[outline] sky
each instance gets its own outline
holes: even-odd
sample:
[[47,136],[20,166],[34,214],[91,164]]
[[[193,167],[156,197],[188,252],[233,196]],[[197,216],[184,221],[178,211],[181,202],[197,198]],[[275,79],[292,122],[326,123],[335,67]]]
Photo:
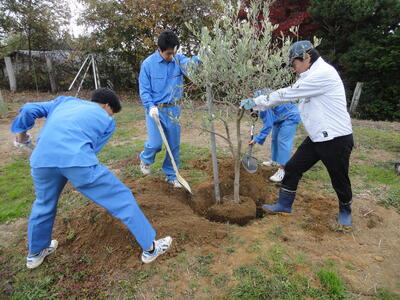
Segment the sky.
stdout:
[[83,4],[82,4],[77,0],[67,0],[68,3],[71,11],[70,31],[72,36],[77,37],[87,31],[84,26],[81,26],[77,25],[77,21],[80,15],[84,8]]

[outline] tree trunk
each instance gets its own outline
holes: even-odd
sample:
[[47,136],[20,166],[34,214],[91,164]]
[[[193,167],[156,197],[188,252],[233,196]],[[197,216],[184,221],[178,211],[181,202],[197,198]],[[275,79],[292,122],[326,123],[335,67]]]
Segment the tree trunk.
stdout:
[[[210,122],[210,134],[211,152],[212,160],[213,172],[214,182],[215,198],[216,204],[220,204],[221,200],[219,183],[218,164],[216,152],[216,140],[214,130],[215,132],[214,126],[214,122],[212,119]],[[208,112],[210,116],[213,114],[213,107],[212,103],[213,99],[212,91],[211,87],[207,87],[207,98]]]
[[237,143],[237,147],[236,152],[234,158],[234,170],[235,174],[234,179],[234,202],[236,203],[240,203],[240,178],[241,160],[240,162],[241,154],[241,135],[240,131],[241,125],[241,120],[243,116],[245,110],[241,109],[237,112],[236,127]]
[[234,202],[236,203],[240,203],[240,163],[240,155],[234,158],[234,170],[235,174],[234,181]]

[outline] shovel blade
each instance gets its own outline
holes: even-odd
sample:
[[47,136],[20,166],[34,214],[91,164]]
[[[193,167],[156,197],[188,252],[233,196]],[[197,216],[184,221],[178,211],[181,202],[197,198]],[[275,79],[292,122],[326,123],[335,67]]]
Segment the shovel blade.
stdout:
[[173,168],[177,177],[178,182],[188,191],[192,194],[191,189],[187,181],[180,175],[177,167],[172,153],[169,146],[168,141],[166,137],[163,129],[158,116],[156,115],[154,118],[156,122],[158,128],[164,144],[168,153],[168,154],[170,157]]
[[190,187],[187,181],[178,173],[176,173],[177,179],[180,184],[191,194],[192,194],[191,188]]
[[250,173],[254,173],[257,171],[258,167],[258,163],[257,159],[253,157],[248,155],[244,155],[242,159],[242,165],[246,171]]

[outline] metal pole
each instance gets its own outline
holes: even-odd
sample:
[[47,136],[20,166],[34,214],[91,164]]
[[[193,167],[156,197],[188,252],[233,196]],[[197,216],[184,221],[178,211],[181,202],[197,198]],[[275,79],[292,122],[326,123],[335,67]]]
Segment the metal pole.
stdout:
[[92,64],[93,76],[94,77],[95,89],[99,88],[98,87],[96,72],[95,62],[94,60],[94,56],[92,56],[92,61],[91,59]]
[[97,62],[95,62],[96,64],[96,70],[97,78],[99,85],[99,89],[101,86],[100,78],[99,74]]
[[68,90],[69,91],[71,90],[74,84],[82,70],[90,56],[92,55],[90,53],[86,58],[78,72],[70,86]]
[[78,88],[77,93],[76,91],[75,97],[77,97],[80,90],[83,84],[83,82],[86,76],[91,64],[91,62],[90,60],[86,69],[83,77]]
[[[215,130],[214,126],[214,122],[211,118],[210,123],[210,131],[211,153],[212,158],[213,174],[214,180],[215,196],[216,202],[217,204],[221,203],[221,199],[219,181],[218,164],[216,150],[216,140],[214,130]],[[208,86],[206,90],[207,96],[207,101],[208,113],[210,117],[212,117],[213,111],[213,105],[212,101],[213,99],[212,90],[210,86]]]
[[102,87],[101,86],[99,74],[96,60],[93,58],[93,62],[95,66],[96,74],[96,76],[95,74],[98,84],[98,88]]

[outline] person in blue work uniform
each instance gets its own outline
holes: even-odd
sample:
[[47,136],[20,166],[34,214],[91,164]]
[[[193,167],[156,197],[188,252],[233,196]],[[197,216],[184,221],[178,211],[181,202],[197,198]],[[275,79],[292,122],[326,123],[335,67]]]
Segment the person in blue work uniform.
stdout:
[[[156,124],[154,117],[158,116],[164,131],[173,156],[178,168],[179,168],[180,136],[181,127],[179,123],[180,109],[175,102],[182,97],[183,87],[183,77],[187,64],[191,63],[191,59],[181,54],[176,54],[176,51],[179,47],[179,40],[173,31],[163,31],[158,38],[158,50],[144,60],[141,66],[139,78],[139,85],[140,97],[145,108],[147,133],[149,138],[144,144],[144,150],[139,154],[140,162],[140,168],[143,174],[147,175],[151,173],[150,165],[154,163],[156,154],[162,150],[162,139]],[[162,170],[166,177],[166,180],[176,188],[182,188],[182,185],[176,180],[176,176],[169,156],[167,153],[162,166]],[[192,59],[193,63],[198,63],[198,59],[195,55]]]
[[121,107],[118,97],[112,90],[101,88],[93,92],[90,102],[72,97],[62,96],[48,102],[27,103],[20,109],[19,114],[12,123],[11,132],[16,133],[15,145],[20,146],[31,142],[27,131],[34,127],[35,119],[45,117],[47,122],[40,133],[35,147],[30,158],[31,172],[35,188],[36,199],[33,204],[28,225],[28,239],[29,253],[27,257],[27,267],[31,269],[39,266],[46,256],[54,252],[58,245],[57,240],[52,240],[52,230],[55,219],[58,199],[67,181],[71,182],[76,189],[88,198],[103,207],[115,217],[120,219],[128,228],[142,248],[143,252],[141,258],[144,263],[148,263],[167,251],[172,241],[171,237],[155,240],[156,232],[138,206],[132,193],[117,177],[98,161],[96,154],[100,151],[114,132],[116,125],[112,115],[120,111]]
[[[259,112],[259,116],[263,121],[264,124],[259,133],[249,144],[258,144],[263,145],[270,131],[272,130],[271,152],[272,156],[272,161],[263,162],[263,165],[270,166],[278,166],[277,172],[268,179],[274,182],[280,182],[283,180],[285,173],[284,169],[287,162],[290,158],[294,139],[296,132],[297,126],[301,121],[298,110],[296,105],[292,103],[286,103],[264,111]],[[261,96],[262,92],[253,94]]]

